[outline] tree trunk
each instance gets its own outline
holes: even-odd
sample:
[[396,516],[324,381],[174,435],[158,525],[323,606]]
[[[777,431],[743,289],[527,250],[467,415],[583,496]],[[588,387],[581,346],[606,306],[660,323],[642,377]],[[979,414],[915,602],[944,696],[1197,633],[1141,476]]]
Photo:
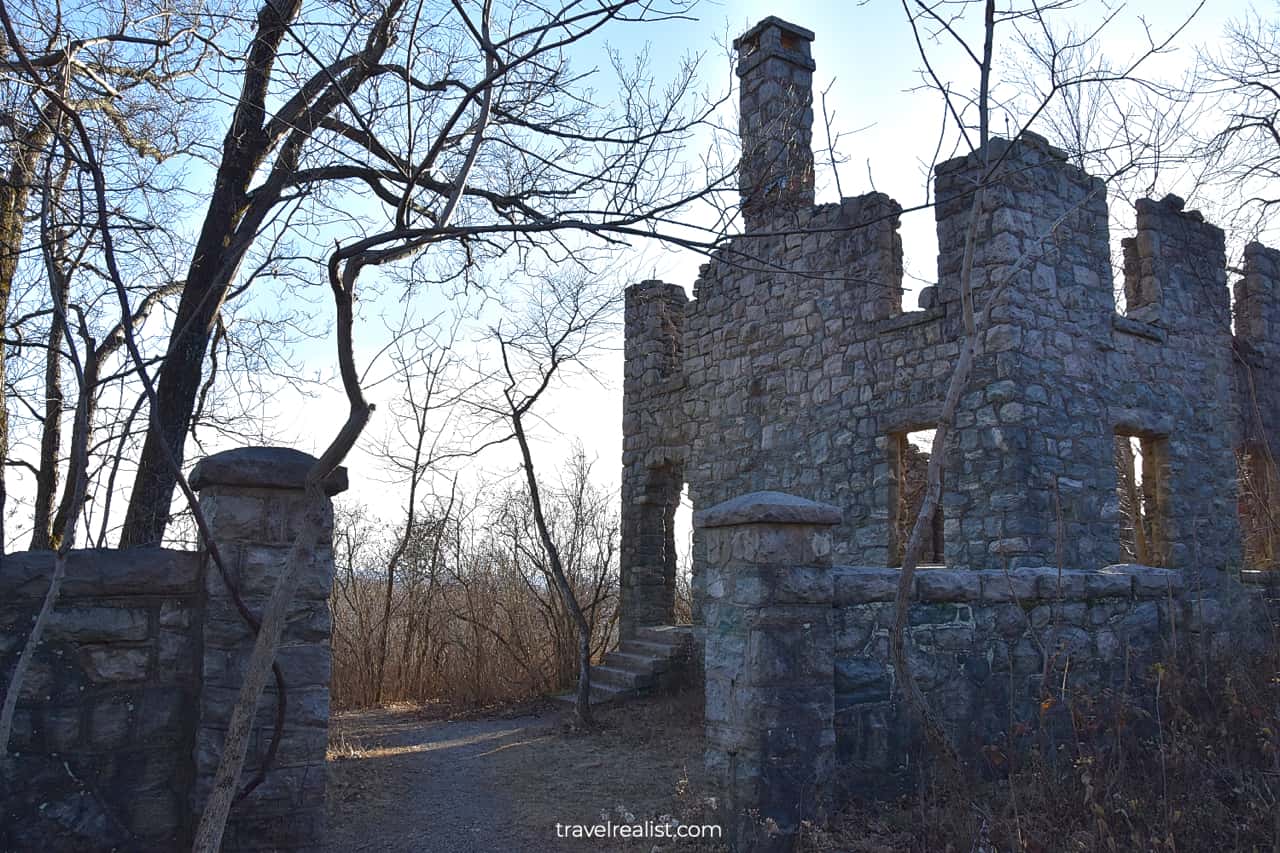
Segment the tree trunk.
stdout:
[[[40,460],[33,514],[33,531],[29,549],[34,551],[54,548],[53,540],[54,530],[61,531],[63,526],[52,527],[58,481],[62,435],[61,420],[64,403],[62,387],[62,366],[63,324],[55,317],[51,325],[46,354],[44,422],[42,426]],[[69,296],[69,281],[64,275],[57,289],[60,311],[65,312]],[[88,387],[81,391],[92,395],[94,388]]]
[[180,468],[184,460],[184,445],[202,375],[203,362],[215,321],[229,287],[252,241],[236,233],[246,212],[249,187],[271,144],[264,129],[266,92],[281,41],[301,7],[301,0],[267,0],[259,11],[256,30],[245,68],[240,98],[224,141],[214,187],[178,306],[166,354],[159,371],[155,402],[134,483],[119,546],[124,547],[161,543],[168,522],[171,497],[177,483],[176,472],[167,459],[170,452]]
[[550,534],[542,508],[539,490],[532,457],[522,423],[522,416],[519,406],[511,405],[511,412],[513,427],[520,449],[532,506],[535,524],[564,606],[570,613],[578,634],[578,675],[575,704],[576,715],[583,726],[593,725],[590,701],[590,627],[564,572],[558,550]]
[[[38,118],[35,128],[11,145],[11,163],[4,181],[0,183],[0,324],[7,328],[10,297],[23,242],[25,227],[25,215],[30,193],[32,175],[41,150],[48,138],[46,123]],[[7,495],[6,468],[9,446],[6,355],[3,341],[0,341],[0,555],[6,552],[6,540],[3,520]]]
[[159,368],[156,395],[157,410],[152,413],[135,479],[120,541],[120,548],[161,543],[168,522],[171,497],[178,480],[165,455],[166,446],[181,467],[184,461],[185,439],[202,376],[204,356],[231,279],[243,257],[225,258],[221,249],[234,232],[237,212],[244,190],[227,185],[225,176],[220,178],[183,288],[165,358]]

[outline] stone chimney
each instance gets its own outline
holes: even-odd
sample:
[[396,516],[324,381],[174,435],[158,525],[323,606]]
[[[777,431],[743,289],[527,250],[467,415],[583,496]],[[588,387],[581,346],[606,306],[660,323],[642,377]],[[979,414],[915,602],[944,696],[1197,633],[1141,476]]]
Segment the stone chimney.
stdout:
[[742,146],[739,183],[747,232],[766,230],[776,214],[814,204],[814,161],[811,144],[813,118],[812,105],[812,74],[816,67],[811,57],[810,45],[815,33],[772,16],[764,19],[733,42],[738,55],[737,73],[740,79],[740,110],[739,129]]

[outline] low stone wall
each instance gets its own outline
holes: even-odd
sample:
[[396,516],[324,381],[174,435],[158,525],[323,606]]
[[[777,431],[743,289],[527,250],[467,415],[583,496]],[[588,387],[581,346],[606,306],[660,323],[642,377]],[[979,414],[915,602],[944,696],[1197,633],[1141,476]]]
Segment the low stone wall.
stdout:
[[[902,696],[889,648],[901,571],[895,568],[831,566],[832,530],[841,517],[838,508],[774,492],[754,492],[694,514],[706,542],[707,578],[704,628],[707,770],[719,787],[733,843],[742,851],[792,850],[804,821],[821,821],[832,796],[840,792],[884,798],[909,787],[930,751]],[[1037,745],[1050,748],[1070,731],[1079,702],[1104,704],[1112,697],[1143,706],[1153,702],[1152,666],[1187,650],[1212,661],[1251,653],[1272,638],[1280,587],[1267,576],[1232,578],[1222,573],[1167,570],[1135,565],[1117,565],[1095,570],[1036,568],[984,570],[919,569],[912,581],[904,642],[913,678],[958,752],[972,767],[1000,772],[1010,755]]]
[[[194,722],[198,695],[200,554],[152,548],[119,551],[81,551],[70,554],[62,592],[23,685],[11,742],[12,764],[0,778],[3,813],[0,822],[0,848],[7,850],[172,850],[180,840],[189,814],[185,798],[193,779]],[[51,552],[6,555],[0,563],[0,684],[7,684],[54,570]]]
[[[905,641],[914,679],[964,757],[979,761],[990,749],[1005,750],[1011,726],[1023,724],[1033,729],[1045,718],[1044,698],[1125,690],[1165,654],[1184,618],[1184,578],[1179,572],[1134,565],[1119,565],[1091,571],[1036,568],[979,571],[921,569],[914,579]],[[886,568],[838,567],[834,568],[835,724],[840,781],[857,791],[885,793],[896,777],[905,784],[917,739],[897,687],[888,647],[900,571]]]
[[[230,589],[206,554],[140,548],[72,552],[60,596],[22,688],[8,763],[0,774],[0,849],[59,851],[168,851],[188,848],[220,760],[226,730],[256,633],[239,612]],[[330,524],[302,568],[277,660],[286,686],[282,732],[261,782],[231,809],[222,851],[318,850],[323,841],[331,627],[327,600],[334,574]],[[251,614],[260,614],[288,558],[304,507],[302,486],[313,457],[281,448],[244,448],[211,456],[198,464],[190,477],[237,592]],[[7,686],[53,572],[51,552],[10,555],[0,559],[0,683]],[[271,684],[259,703],[240,784],[242,790],[268,761],[280,699]],[[346,471],[342,468],[325,487],[333,495],[346,487]]]

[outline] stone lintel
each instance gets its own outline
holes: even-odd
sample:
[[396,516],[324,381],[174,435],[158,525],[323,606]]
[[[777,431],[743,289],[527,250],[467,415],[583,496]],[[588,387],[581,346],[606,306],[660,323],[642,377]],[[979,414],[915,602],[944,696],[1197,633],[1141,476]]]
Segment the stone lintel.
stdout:
[[[280,447],[252,446],[223,451],[204,458],[195,464],[190,476],[190,484],[197,492],[209,486],[231,486],[249,488],[268,488],[302,490],[305,485],[307,474],[316,461],[315,457],[296,449]],[[331,497],[348,489],[347,468],[340,466],[323,482],[324,492]]]
[[753,524],[784,524],[833,526],[842,521],[842,511],[833,505],[812,501],[776,491],[758,491],[736,497],[694,514],[694,527],[711,528]]

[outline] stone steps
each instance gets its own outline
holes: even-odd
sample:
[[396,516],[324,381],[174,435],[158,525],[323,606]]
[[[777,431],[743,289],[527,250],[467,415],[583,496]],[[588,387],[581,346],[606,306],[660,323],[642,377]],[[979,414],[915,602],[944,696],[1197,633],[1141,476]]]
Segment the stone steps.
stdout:
[[[616,650],[607,654],[601,664],[591,667],[591,704],[602,704],[622,701],[651,693],[674,683],[687,663],[693,636],[691,626],[658,626],[637,628],[634,637],[622,640]],[[571,706],[576,695],[571,691],[554,698]]]

